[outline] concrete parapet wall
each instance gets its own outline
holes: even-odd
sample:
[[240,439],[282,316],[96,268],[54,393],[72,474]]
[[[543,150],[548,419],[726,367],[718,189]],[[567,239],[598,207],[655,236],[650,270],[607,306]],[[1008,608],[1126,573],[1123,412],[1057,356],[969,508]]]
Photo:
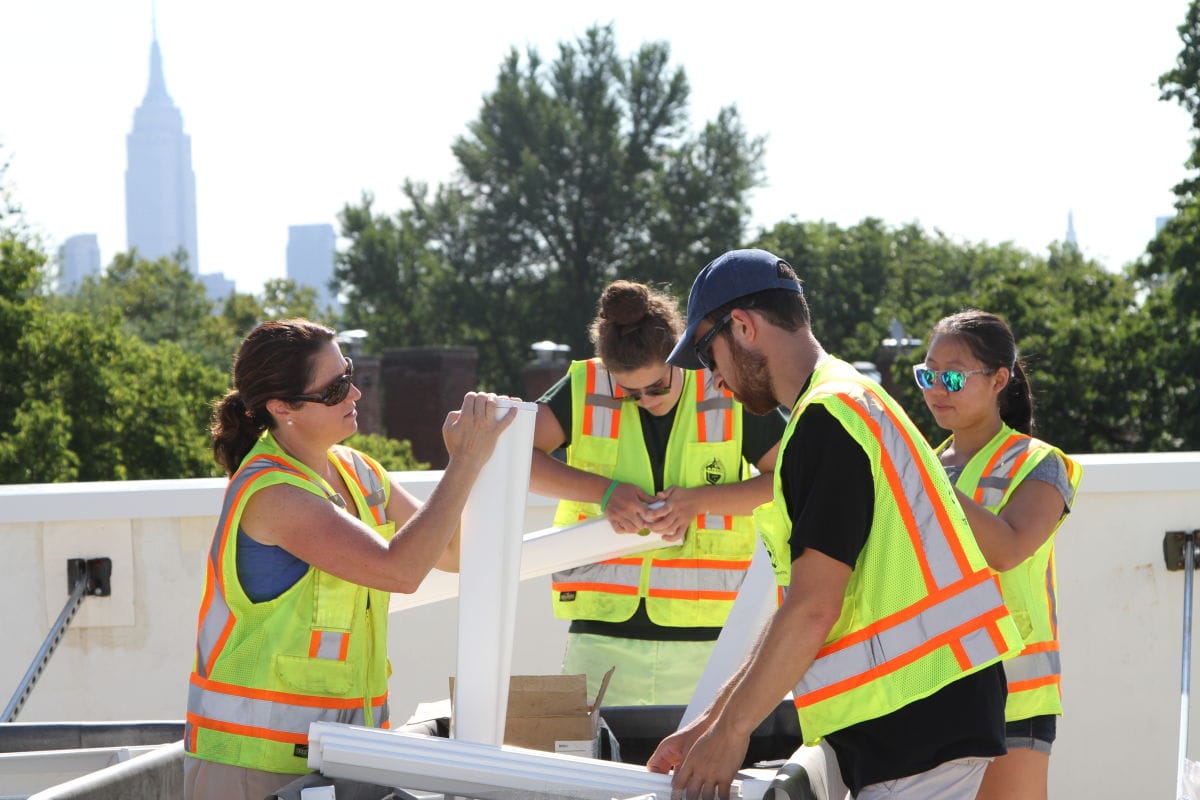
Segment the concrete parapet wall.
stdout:
[[[113,598],[88,598],[20,716],[19,721],[182,719],[206,554],[225,481],[203,480],[16,486],[0,486],[0,609],[5,646],[0,648],[0,703],[15,689],[67,597],[65,557],[113,557]],[[1057,553],[1066,708],[1051,761],[1051,796],[1105,798],[1169,796],[1174,782],[1178,731],[1183,577],[1165,568],[1161,544],[1166,531],[1200,529],[1200,453],[1081,456],[1086,472],[1075,509],[1059,533]],[[394,670],[390,686],[394,721],[403,722],[419,701],[447,697],[447,677],[454,673],[457,601],[445,601],[393,615],[388,644]],[[547,577],[521,585],[513,674],[555,673],[559,668],[567,625],[551,616]],[[531,493],[526,510],[527,532],[549,526],[555,504]],[[440,473],[424,472],[396,476],[419,497],[427,496]],[[1191,713],[1193,758],[1200,758],[1200,709]]]

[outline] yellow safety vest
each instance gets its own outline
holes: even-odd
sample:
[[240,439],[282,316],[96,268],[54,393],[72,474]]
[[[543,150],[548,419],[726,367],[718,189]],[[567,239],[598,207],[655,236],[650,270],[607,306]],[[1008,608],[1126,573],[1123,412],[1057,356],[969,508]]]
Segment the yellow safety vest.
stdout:
[[[1006,707],[1006,719],[1013,722],[1035,716],[1062,713],[1060,651],[1057,630],[1057,599],[1054,541],[1061,519],[1050,536],[1034,554],[1017,566],[1000,574],[1001,589],[1025,644],[1019,655],[1005,663],[1009,694]],[[999,514],[1023,480],[1042,460],[1056,453],[1064,461],[1073,496],[1083,475],[1081,466],[1057,448],[1003,425],[995,437],[971,458],[956,481],[957,488],[993,513]],[[952,440],[952,436],[940,445],[937,452],[942,452]]]
[[[554,612],[560,618],[620,622],[631,618],[644,597],[648,615],[655,624],[672,627],[707,627],[723,625],[747,570],[756,543],[752,517],[711,514],[699,516],[689,527],[682,544],[558,572],[552,578]],[[640,486],[647,494],[653,494],[655,484],[636,405],[622,402],[622,393],[598,359],[573,362],[570,369],[573,408],[571,440],[566,461],[572,467]],[[665,456],[663,486],[688,487],[738,482],[749,474],[742,456],[742,407],[725,391],[713,388],[711,373],[686,371]],[[563,500],[559,505],[554,524],[567,525],[602,514],[597,504]]]
[[[300,581],[272,600],[254,603],[246,595],[237,576],[236,547],[240,517],[252,493],[269,486],[287,483],[336,502],[337,496],[326,481],[285,453],[267,431],[231,477],[207,562],[206,582],[199,615],[196,656],[190,679],[184,739],[186,752],[197,758],[238,766],[283,773],[306,774],[309,724],[317,720],[387,728],[387,682],[390,669],[386,653],[388,593],[353,584],[310,566]],[[385,471],[377,462],[347,447],[334,446],[330,458],[343,477],[359,515],[386,541],[396,528],[384,515],[391,489]]]
[[[818,364],[807,391],[798,399],[779,449],[782,455],[801,415],[812,405],[821,405],[839,421],[868,456],[875,487],[873,523],[849,579],[841,613],[809,669],[792,692],[806,742],[814,743],[825,735],[866,720],[882,717],[1019,651],[1021,638],[1001,595],[999,585],[978,548],[946,474],[918,430],[891,396],[844,361],[829,357]],[[774,501],[755,512],[781,588],[791,582],[790,520],[780,478],[776,469]]]

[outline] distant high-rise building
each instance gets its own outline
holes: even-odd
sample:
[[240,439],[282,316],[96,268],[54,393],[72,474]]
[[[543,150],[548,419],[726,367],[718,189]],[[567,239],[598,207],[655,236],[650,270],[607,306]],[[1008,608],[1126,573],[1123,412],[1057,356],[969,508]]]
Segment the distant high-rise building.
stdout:
[[194,174],[191,161],[190,138],[184,133],[182,115],[166,91],[161,55],[155,31],[152,36],[149,83],[141,105],[136,109],[132,131],[127,137],[127,167],[125,178],[127,247],[136,249],[141,257],[151,260],[173,255],[182,249],[187,252],[187,266],[194,275],[199,272]]
[[1073,210],[1068,213],[1067,229],[1064,242],[1077,248],[1078,248],[1078,244],[1073,217]]
[[101,268],[101,258],[97,235],[93,234],[80,234],[67,238],[62,244],[59,250],[59,273],[58,287],[61,294],[75,291],[87,276],[99,276]]
[[225,277],[223,272],[200,274],[196,277],[205,288],[206,296],[211,300],[222,300],[234,293],[236,286],[234,281]]
[[289,225],[287,252],[287,277],[300,286],[311,286],[317,291],[317,306],[322,309],[329,308],[337,310],[339,301],[329,287],[333,277],[336,243],[336,236],[333,226],[329,224]]

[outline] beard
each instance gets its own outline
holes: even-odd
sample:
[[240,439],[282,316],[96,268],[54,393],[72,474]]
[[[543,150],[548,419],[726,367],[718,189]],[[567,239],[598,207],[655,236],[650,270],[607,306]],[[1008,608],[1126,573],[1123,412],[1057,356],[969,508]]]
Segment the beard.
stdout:
[[775,396],[772,380],[768,370],[766,357],[762,354],[743,347],[731,337],[729,341],[734,370],[733,381],[737,387],[733,392],[736,398],[748,412],[758,415],[764,415],[772,412],[780,405]]

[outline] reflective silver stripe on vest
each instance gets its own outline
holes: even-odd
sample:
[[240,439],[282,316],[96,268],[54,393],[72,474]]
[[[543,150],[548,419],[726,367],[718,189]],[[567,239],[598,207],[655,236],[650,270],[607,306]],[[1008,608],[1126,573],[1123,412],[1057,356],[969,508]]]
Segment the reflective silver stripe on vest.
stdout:
[[743,569],[698,567],[690,565],[686,567],[667,567],[658,562],[652,562],[650,574],[650,584],[654,589],[707,592],[737,592],[749,567],[748,561]]
[[980,478],[974,498],[978,503],[987,507],[998,506],[1004,499],[1006,493],[1011,485],[1011,479],[1015,463],[1026,454],[1033,440],[1026,436],[1020,436],[999,456],[989,472]]
[[641,564],[616,564],[597,563],[573,568],[569,570],[557,572],[552,575],[552,582],[561,583],[593,583],[629,586],[636,588],[640,586]]
[[[908,441],[903,430],[897,426],[880,399],[870,389],[854,384],[862,389],[861,399],[842,393],[843,398],[867,412],[880,431],[881,456],[885,473],[897,475],[904,494],[894,498],[902,514],[906,505],[910,512],[935,585],[929,590],[945,588],[965,577],[954,555],[949,541],[957,536],[953,528],[944,531],[934,505],[926,491],[920,458],[908,449]],[[959,620],[967,620],[993,606],[980,606]]]
[[[1002,604],[1000,592],[994,580],[987,579],[963,592],[953,595],[907,620],[891,626],[863,641],[818,657],[797,685],[794,694],[798,701],[805,695],[845,680],[860,676],[905,656],[933,639],[944,635],[981,614]],[[987,628],[989,621],[979,620],[977,626],[957,639],[973,667],[1001,656]]]
[[586,435],[604,438],[617,438],[618,431],[614,433],[614,424],[619,418],[622,402],[611,395],[612,389],[607,370],[596,360],[588,362],[586,369],[591,377],[592,391],[586,392],[584,400],[584,414],[591,408],[591,429],[581,431]]
[[726,441],[725,434],[727,415],[732,414],[733,400],[724,392],[714,387],[712,373],[706,369],[696,375],[698,383],[703,378],[703,393],[697,404],[697,413],[704,418],[704,435],[701,441],[708,442],[717,442]]
[[375,726],[382,727],[386,723],[390,721],[390,712],[389,705],[385,697],[372,706]]
[[369,507],[378,508],[380,518],[379,524],[387,523],[387,519],[385,507],[386,501],[386,492],[380,477],[376,472],[361,455],[350,449],[351,462],[358,481],[364,490],[366,503]]
[[220,536],[235,510],[235,505],[243,491],[256,479],[271,471],[281,470],[303,478],[302,473],[265,458],[256,458],[241,469],[232,477],[225,493],[216,531],[210,546],[208,565],[211,572],[211,583],[208,587],[212,594],[208,610],[198,625],[196,672],[203,677],[208,677],[208,662],[221,636],[233,617],[220,588],[222,573],[222,548],[227,545],[229,537],[236,537],[238,530],[231,530]]
[[1004,662],[1004,668],[1007,679],[1010,685],[1018,682],[1050,677],[1061,675],[1061,662],[1060,653],[1056,650],[1051,650],[1019,655]]
[[349,634],[345,632],[325,631],[313,631],[313,635],[319,639],[315,654],[317,658],[336,660],[342,660],[342,650],[344,642],[348,639]]
[[707,514],[698,518],[699,522],[699,527],[711,530],[733,530],[733,515],[721,515]]
[[324,708],[306,705],[296,705],[262,699],[254,699],[205,689],[189,683],[188,709],[190,713],[204,718],[240,726],[248,726],[306,736],[311,722],[322,721],[367,725],[366,714],[361,701],[351,708]]

